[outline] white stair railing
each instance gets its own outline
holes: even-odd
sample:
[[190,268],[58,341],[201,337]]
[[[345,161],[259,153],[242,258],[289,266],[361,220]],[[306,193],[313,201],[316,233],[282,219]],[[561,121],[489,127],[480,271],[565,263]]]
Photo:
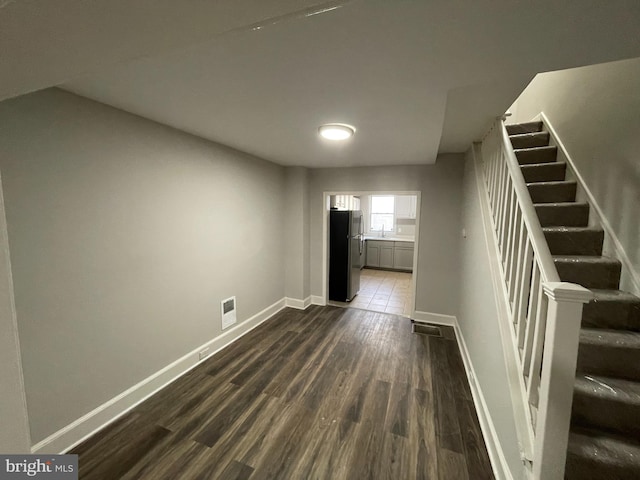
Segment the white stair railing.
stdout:
[[484,139],[481,148],[484,170],[484,178],[491,208],[495,237],[499,250],[510,324],[511,338],[519,374],[519,400],[527,418],[527,427],[519,433],[524,457],[531,476],[537,480],[563,480],[564,474],[583,305],[592,299],[592,292],[579,285],[561,282],[523,176],[502,120],[498,120]]

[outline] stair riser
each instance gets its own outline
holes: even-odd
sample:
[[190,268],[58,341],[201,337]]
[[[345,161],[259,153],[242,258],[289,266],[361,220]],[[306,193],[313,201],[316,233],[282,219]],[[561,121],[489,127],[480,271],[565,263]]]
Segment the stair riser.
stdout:
[[509,138],[514,149],[548,146],[549,142],[549,132],[536,132],[517,136]]
[[640,331],[640,304],[636,303],[620,302],[590,302],[583,307],[582,326],[589,328],[598,328],[617,329],[635,331]]
[[536,209],[540,222],[543,227],[558,226],[569,226],[582,227],[588,225],[589,213],[589,205],[583,205],[559,206],[543,205],[536,205]]
[[550,184],[538,184],[534,183],[527,186],[532,199],[533,203],[553,203],[570,202],[575,201],[576,191],[576,184],[574,183]]
[[598,462],[597,459],[590,459],[590,461],[585,461],[581,458],[574,457],[570,453],[567,458],[565,473],[565,480],[601,480],[605,479],[618,480],[638,480],[638,472],[634,469],[625,468],[625,465],[612,465]]
[[527,123],[507,125],[506,126],[507,131],[509,135],[525,134],[526,133],[539,132],[542,128],[542,122],[527,122]]
[[602,250],[604,237],[604,232],[600,231],[568,232],[557,232],[545,232],[545,237],[552,255],[589,255],[598,256],[602,254]]
[[579,349],[577,371],[585,373],[640,381],[640,350],[632,348],[585,344],[581,343]]
[[547,148],[543,148],[534,150],[517,150],[515,151],[517,159],[520,165],[534,164],[556,162],[557,156],[557,151],[556,147],[551,147]]
[[566,163],[555,162],[551,163],[538,165],[523,165],[521,168],[525,181],[525,182],[529,183],[549,181],[560,181],[565,180],[566,172]]
[[576,283],[587,288],[610,289],[618,289],[621,269],[619,264],[600,264],[573,262],[559,262],[555,262],[561,280],[565,282]]
[[640,425],[637,421],[640,416],[640,405],[596,397],[591,395],[584,395],[583,392],[577,392],[574,396],[572,410],[572,424],[576,426],[580,426],[588,428],[596,428],[619,434],[636,436],[640,438]]

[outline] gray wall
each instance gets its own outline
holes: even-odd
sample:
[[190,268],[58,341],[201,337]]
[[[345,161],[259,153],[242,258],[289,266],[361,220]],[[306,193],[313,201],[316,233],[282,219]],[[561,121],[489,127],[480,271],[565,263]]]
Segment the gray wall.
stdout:
[[493,286],[489,261],[487,241],[484,232],[472,154],[470,150],[467,154],[464,173],[464,185],[462,203],[462,226],[466,232],[466,238],[461,238],[459,251],[461,266],[461,278],[459,302],[457,317],[479,384],[485,399],[508,464],[516,479],[525,478],[518,448],[518,443],[499,325],[496,301],[496,292]]
[[310,295],[309,276],[309,184],[309,170],[302,167],[287,167],[285,171],[285,183],[286,187],[285,194],[284,242],[286,255],[285,270],[285,296],[293,299],[304,300]]
[[283,241],[284,169],[275,165],[53,88],[0,103],[0,168],[3,180],[19,330],[32,439],[35,443],[221,333],[219,300],[236,294],[239,322],[249,317],[284,297]]
[[21,361],[19,341],[15,310],[9,249],[2,188],[0,184],[0,333],[0,407],[0,450],[3,454],[20,453],[30,453],[30,440]]
[[[575,163],[579,172],[592,192],[621,243],[636,272],[640,273],[640,224],[637,220],[640,215],[640,80],[640,58],[542,74],[538,75],[525,90],[514,105],[512,122],[529,120],[542,111],[547,115]],[[622,286],[627,289],[638,292],[638,285],[634,288],[624,271]]]
[[323,217],[327,212],[323,203],[323,192],[336,191],[350,192],[383,191],[421,191],[418,269],[416,273],[417,288],[416,309],[424,312],[454,315],[457,309],[458,267],[458,253],[456,248],[460,231],[460,203],[463,167],[463,155],[441,155],[435,165],[396,167],[339,168],[314,169],[310,171],[310,194],[311,248],[310,252],[311,272],[311,293],[318,296],[322,295]]

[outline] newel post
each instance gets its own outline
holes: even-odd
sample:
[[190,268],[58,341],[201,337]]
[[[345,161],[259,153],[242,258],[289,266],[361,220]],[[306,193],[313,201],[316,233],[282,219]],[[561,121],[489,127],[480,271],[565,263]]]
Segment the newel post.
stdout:
[[593,298],[592,292],[579,285],[561,282],[551,282],[543,284],[544,292],[548,298],[548,309],[545,336],[538,409],[535,428],[534,458],[532,467],[534,480],[563,480],[570,424],[572,403],[583,306]]

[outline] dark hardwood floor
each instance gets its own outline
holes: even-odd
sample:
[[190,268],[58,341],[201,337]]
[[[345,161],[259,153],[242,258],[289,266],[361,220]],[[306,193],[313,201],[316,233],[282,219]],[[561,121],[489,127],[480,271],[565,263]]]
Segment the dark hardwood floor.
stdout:
[[409,319],[395,315],[334,307],[310,307],[305,311],[285,310],[179,379],[70,452],[79,454],[80,478],[85,479],[327,479],[488,479],[493,477],[464,370],[452,329],[444,326],[442,338],[412,333]]

